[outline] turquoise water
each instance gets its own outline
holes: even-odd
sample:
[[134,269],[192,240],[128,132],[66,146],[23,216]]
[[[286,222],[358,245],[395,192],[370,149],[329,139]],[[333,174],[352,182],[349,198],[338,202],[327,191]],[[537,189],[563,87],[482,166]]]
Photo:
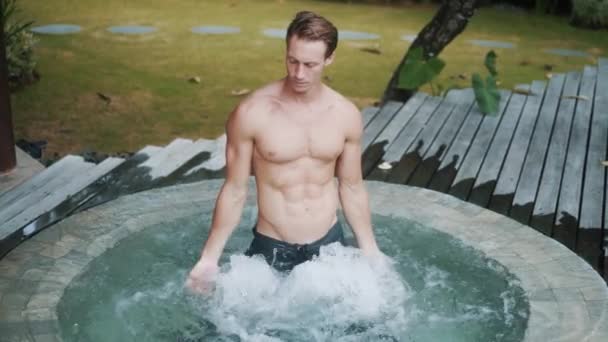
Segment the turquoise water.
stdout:
[[318,259],[298,266],[288,275],[278,274],[258,258],[247,258],[241,254],[250,242],[252,221],[244,220],[227,245],[215,292],[207,297],[192,296],[182,289],[185,277],[199,255],[210,217],[199,216],[182,219],[169,225],[156,225],[128,237],[93,261],[67,288],[58,306],[58,314],[64,341],[408,341],[522,341],[527,323],[529,305],[515,278],[502,266],[445,234],[402,219],[373,216],[380,248],[393,259],[393,263],[374,262],[362,257],[357,249],[335,245],[326,247]]

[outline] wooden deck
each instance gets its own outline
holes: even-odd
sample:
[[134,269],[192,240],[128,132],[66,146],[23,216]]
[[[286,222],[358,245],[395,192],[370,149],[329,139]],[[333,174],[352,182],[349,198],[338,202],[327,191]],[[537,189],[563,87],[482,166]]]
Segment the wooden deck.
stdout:
[[432,97],[419,92],[406,103],[388,102],[381,108],[369,108],[363,111],[366,126],[363,141],[363,170],[365,179],[378,180],[427,188],[447,193],[510,217],[556,239],[577,253],[608,279],[608,210],[606,168],[600,163],[608,158],[608,59],[602,58],[596,66],[588,66],[581,72],[554,75],[549,81],[535,81],[529,86],[527,94],[502,91],[499,115],[484,116],[475,105],[472,89],[451,91],[445,98]]

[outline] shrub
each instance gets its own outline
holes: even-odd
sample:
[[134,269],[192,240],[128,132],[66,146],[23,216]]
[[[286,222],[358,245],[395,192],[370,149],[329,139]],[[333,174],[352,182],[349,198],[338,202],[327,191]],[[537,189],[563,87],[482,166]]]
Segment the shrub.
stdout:
[[10,87],[14,89],[22,85],[30,83],[34,81],[38,78],[36,71],[35,72],[36,63],[34,55],[34,47],[37,41],[28,29],[34,22],[24,22],[15,17],[18,10],[16,6],[16,0],[0,0],[0,18],[4,34],[6,54]]
[[591,28],[608,28],[608,0],[573,0],[573,5],[571,21],[572,24],[579,26]]

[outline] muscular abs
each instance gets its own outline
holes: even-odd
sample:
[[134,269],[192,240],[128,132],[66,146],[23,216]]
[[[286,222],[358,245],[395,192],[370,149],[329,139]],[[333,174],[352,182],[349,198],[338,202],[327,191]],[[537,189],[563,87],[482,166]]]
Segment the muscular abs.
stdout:
[[326,234],[336,220],[336,211],[339,202],[337,188],[334,178],[336,161],[344,147],[344,135],[337,130],[336,117],[330,113],[320,114],[315,117],[307,116],[309,121],[303,122],[287,114],[280,112],[269,114],[268,123],[254,138],[253,169],[257,184],[259,212],[257,228],[258,232],[291,243],[307,243],[315,241]]

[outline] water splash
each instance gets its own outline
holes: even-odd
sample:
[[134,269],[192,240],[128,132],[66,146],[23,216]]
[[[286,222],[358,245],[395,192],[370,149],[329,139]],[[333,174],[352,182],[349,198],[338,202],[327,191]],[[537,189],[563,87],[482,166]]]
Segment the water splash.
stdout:
[[377,339],[383,336],[401,336],[407,323],[406,302],[413,293],[387,261],[365,259],[357,249],[336,244],[322,248],[319,257],[312,261],[299,265],[290,274],[280,274],[270,268],[262,258],[237,255],[231,257],[229,263],[218,277],[216,290],[213,296],[202,303],[200,312],[215,325],[220,332],[229,335],[234,334],[247,341],[350,341],[365,339]]

